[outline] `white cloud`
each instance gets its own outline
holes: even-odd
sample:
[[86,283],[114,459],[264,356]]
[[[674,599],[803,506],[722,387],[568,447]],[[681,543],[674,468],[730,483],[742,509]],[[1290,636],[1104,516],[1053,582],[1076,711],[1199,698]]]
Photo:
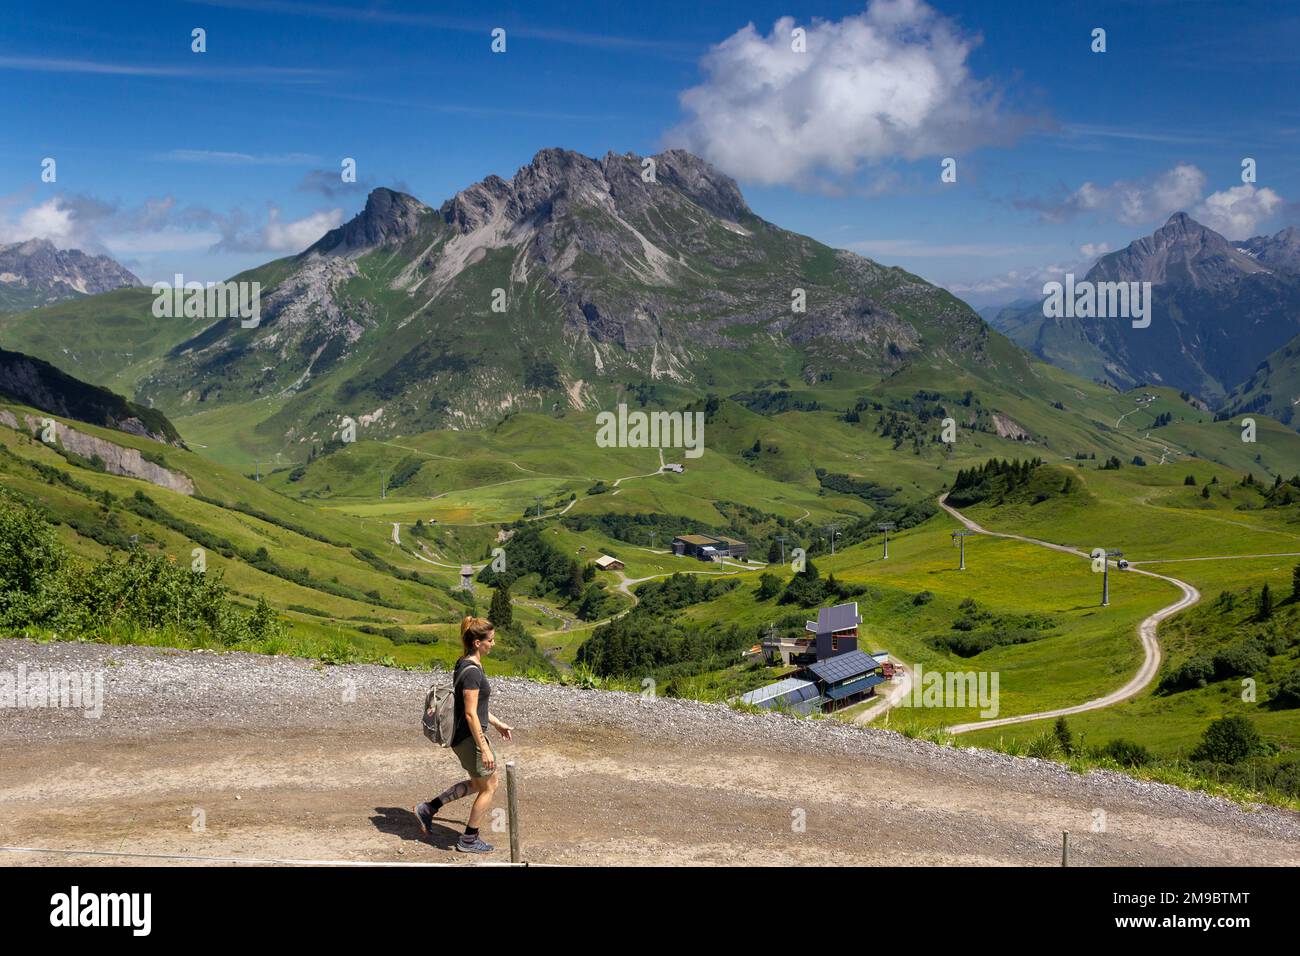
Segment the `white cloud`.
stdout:
[[1064,273],[1073,271],[1081,275],[1087,268],[1079,264],[1054,264],[1009,271],[1003,274],[969,282],[950,282],[943,285],[952,293],[977,304],[987,304],[984,300],[1006,302],[1014,299],[1031,298],[1041,294],[1041,286],[1045,281],[1060,280]]
[[271,207],[268,214],[268,220],[263,230],[264,248],[270,251],[285,252],[299,252],[311,245],[332,229],[340,225],[344,212],[339,208],[319,211],[297,220],[286,222],[280,221],[280,210],[276,207]]
[[94,61],[37,57],[0,56],[0,69],[37,72],[166,77],[189,77],[215,80],[287,78],[293,80],[308,80],[334,75],[334,71],[311,68],[277,67],[237,67],[224,64],[220,70],[213,70],[205,66],[169,66],[111,63]]
[[1188,209],[1202,197],[1206,183],[1206,175],[1194,165],[1180,164],[1145,180],[1118,180],[1106,186],[1087,181],[1062,201],[1050,202],[1035,200],[1024,202],[1020,205],[1038,210],[1045,221],[1060,222],[1084,213],[1090,213],[1101,219],[1111,220],[1128,225],[1143,225],[1166,217],[1174,212]]
[[303,251],[330,230],[342,223],[343,211],[338,208],[317,211],[297,220],[282,221],[280,208],[268,203],[266,221],[260,225],[251,225],[249,219],[240,209],[232,210],[229,216],[217,217],[222,236],[213,251],[295,253]]
[[15,222],[0,222],[0,242],[10,243],[34,238],[47,239],[61,248],[68,248],[77,244],[79,231],[72,210],[61,205],[57,198],[52,198],[23,210]]
[[[1016,205],[1038,211],[1043,221],[1061,222],[1087,213],[1102,221],[1112,221],[1131,226],[1149,226],[1162,223],[1171,214],[1182,211],[1209,228],[1231,238],[1246,238],[1255,234],[1259,226],[1283,205],[1284,199],[1272,189],[1243,184],[1205,196],[1207,176],[1193,164],[1181,163],[1154,176],[1140,180],[1118,180],[1106,186],[1087,181],[1064,199],[1057,201],[1034,199],[1017,201]],[[1088,256],[1090,245],[1081,250]]]
[[1257,189],[1253,184],[1243,184],[1210,195],[1191,212],[1192,217],[1206,226],[1229,238],[1242,239],[1254,236],[1260,224],[1269,218],[1283,203],[1282,197],[1267,187]]
[[1038,266],[1029,266],[974,280],[944,283],[945,288],[975,305],[1003,304],[1013,301],[1041,298],[1043,283],[1050,281],[1063,281],[1065,273],[1073,273],[1081,279],[1099,257],[1112,250],[1108,242],[1084,243],[1079,249],[1079,258]]
[[33,205],[23,206],[24,194],[0,197],[0,242],[8,243],[35,238],[46,238],[62,249],[78,248],[90,254],[130,255],[161,254],[198,251],[249,253],[294,253],[302,251],[344,220],[342,208],[318,210],[298,219],[284,220],[280,208],[269,204],[264,222],[257,224],[238,207],[225,215],[200,206],[179,208],[174,197],[152,197],[133,207],[123,207],[83,195],[60,194]]
[[[983,143],[1012,141],[1028,124],[1025,119],[1003,114],[995,91],[971,74],[966,60],[980,38],[963,34],[956,24],[919,0],[872,0],[864,13],[836,21],[814,20],[808,25],[783,16],[764,37],[750,24],[713,48],[702,60],[705,82],[680,94],[688,119],[666,135],[739,178],[767,184],[824,185],[823,170],[843,179],[871,161],[957,155]],[[792,51],[792,32],[797,25],[806,29],[806,53]]]

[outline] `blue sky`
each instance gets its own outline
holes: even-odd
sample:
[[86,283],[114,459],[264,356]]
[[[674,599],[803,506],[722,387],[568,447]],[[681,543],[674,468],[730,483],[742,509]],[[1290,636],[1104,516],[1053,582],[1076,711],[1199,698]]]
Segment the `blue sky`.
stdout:
[[[1007,301],[1039,287],[1045,274],[1086,267],[1095,255],[1149,233],[1180,208],[1236,240],[1299,222],[1300,7],[1258,3],[1078,3],[966,2],[784,3],[510,4],[223,2],[147,4],[10,0],[0,42],[0,243],[42,234],[62,245],[110,252],[148,282],[183,271],[188,279],[213,280],[304,247],[329,226],[356,213],[375,184],[402,188],[434,206],[491,172],[508,178],[540,148],[559,145],[591,155],[684,144],[736,177],[755,212],[780,225],[913,271],[979,304]],[[359,183],[348,189],[337,178],[342,157],[356,158]],[[942,158],[957,159],[957,183],[940,183]],[[1242,183],[1242,158],[1257,160],[1257,182]],[[191,52],[191,30],[206,29],[207,52]],[[506,29],[506,53],[492,53],[490,32]],[[41,160],[57,161],[57,181],[41,182]],[[791,51],[793,27],[806,29],[806,52]],[[1091,51],[1093,28],[1106,29],[1106,53]]]

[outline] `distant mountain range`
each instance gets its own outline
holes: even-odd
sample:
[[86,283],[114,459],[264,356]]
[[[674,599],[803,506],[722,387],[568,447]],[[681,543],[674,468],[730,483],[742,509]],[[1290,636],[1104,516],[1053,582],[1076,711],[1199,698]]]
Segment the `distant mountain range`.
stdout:
[[1217,408],[1228,404],[1228,394],[1248,378],[1262,359],[1300,333],[1300,236],[1294,228],[1235,244],[1180,212],[1154,233],[1098,260],[1083,278],[1092,282],[1151,282],[1153,303],[1150,327],[1135,329],[1130,321],[1118,318],[1044,318],[1042,301],[1004,308],[991,322],[1024,348],[1078,375],[1126,389],[1138,384],[1162,384],[1189,391]]
[[632,387],[657,389],[659,398],[776,386],[779,381],[863,385],[922,369],[927,381],[1035,382],[1025,355],[988,327],[968,305],[917,277],[779,228],[752,213],[734,182],[692,154],[673,149],[650,157],[610,153],[599,160],[561,149],[545,149],[507,180],[491,175],[435,208],[393,189],[374,189],[360,214],[301,253],[234,277],[262,283],[261,321],[257,328],[243,328],[238,320],[158,320],[151,315],[149,290],[123,290],[81,302],[53,305],[18,322],[0,321],[0,339],[179,417],[217,411],[278,445],[327,439],[345,414],[359,420],[371,435],[487,425],[513,409],[604,408]]
[[1265,266],[1282,272],[1300,273],[1300,229],[1289,227],[1270,237],[1256,237],[1241,244],[1239,248]]
[[46,239],[32,239],[27,241],[0,246],[0,312],[16,312],[72,298],[93,295],[124,287],[141,286],[140,279],[106,255],[92,256],[75,249],[60,250]]
[[[370,437],[490,425],[513,410],[608,409],[629,395],[660,403],[689,401],[710,392],[733,397],[820,383],[905,394],[936,388],[981,396],[982,420],[1013,436],[1021,426],[998,411],[1025,400],[1061,407],[1060,385],[962,301],[915,276],[780,228],[752,213],[735,182],[692,154],[673,149],[650,157],[610,153],[599,159],[547,148],[507,180],[491,175],[435,208],[406,193],[378,187],[355,217],[303,251],[233,278],[261,284],[261,320],[251,329],[234,318],[155,318],[149,288],[123,288],[0,319],[0,341],[180,420],[199,415],[243,447],[274,448],[292,458],[334,435],[347,415]],[[1294,229],[1236,245],[1180,213],[1153,234],[1097,261],[1086,279],[1153,282],[1153,323],[1143,330],[1114,319],[1044,320],[1039,302],[1003,309],[992,321],[1023,347],[1077,375],[1125,388],[1141,383],[1173,385],[1222,408],[1227,399],[1259,402],[1257,394],[1234,393],[1264,357],[1300,333],[1300,276],[1289,270],[1299,247]]]

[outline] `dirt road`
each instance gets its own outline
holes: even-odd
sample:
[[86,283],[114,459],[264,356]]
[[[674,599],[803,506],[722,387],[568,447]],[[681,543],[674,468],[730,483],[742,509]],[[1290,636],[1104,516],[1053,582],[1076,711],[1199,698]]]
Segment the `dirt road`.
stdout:
[[[1223,801],[1106,772],[1079,777],[1060,765],[971,749],[947,748],[836,722],[739,713],[722,706],[493,679],[493,711],[518,727],[514,743],[495,742],[499,759],[518,762],[524,858],[533,863],[664,865],[1004,864],[1057,865],[1062,830],[1070,830],[1072,864],[1300,864],[1300,815],[1269,809],[1248,812]],[[476,864],[449,850],[469,810],[463,801],[444,811],[433,840],[423,841],[407,808],[460,778],[455,760],[424,742],[414,720],[429,675],[368,666],[325,668],[294,659],[0,640],[0,673],[43,669],[95,671],[104,675],[103,717],[91,720],[67,709],[0,709],[0,845],[186,856]],[[67,864],[61,855],[0,852],[0,863],[20,865]],[[489,824],[484,836],[504,849],[506,835]],[[100,864],[140,862],[111,857],[70,859]]]
[[[1159,669],[1161,654],[1156,630],[1161,621],[1197,603],[1200,599],[1200,592],[1187,582],[1168,576],[1131,567],[1128,573],[1147,575],[1171,583],[1183,591],[1180,599],[1146,617],[1139,626],[1139,636],[1143,647],[1144,659],[1136,674],[1119,689],[1103,696],[1072,706],[1034,713],[957,725],[947,728],[949,733],[957,734],[1043,719],[1071,715],[1110,706],[1137,695],[1155,679]],[[946,503],[946,495],[939,499],[939,505],[971,531],[990,536],[1012,539],[1089,559],[1089,554],[1081,550],[1021,535],[988,531]]]

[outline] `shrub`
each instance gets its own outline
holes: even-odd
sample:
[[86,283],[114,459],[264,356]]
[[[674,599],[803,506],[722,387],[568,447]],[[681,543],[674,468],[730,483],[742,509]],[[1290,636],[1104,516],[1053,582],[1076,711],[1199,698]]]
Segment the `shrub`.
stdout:
[[497,628],[508,628],[513,622],[513,612],[508,582],[503,580],[494,589],[488,617]]
[[1269,703],[1275,708],[1287,709],[1300,707],[1300,671],[1295,671],[1283,680],[1275,689],[1269,699]]
[[170,627],[192,635],[209,636],[228,646],[245,641],[263,642],[282,639],[288,630],[263,598],[247,616],[231,603],[220,573],[195,573],[186,562],[140,550],[114,554],[91,566],[70,560],[42,514],[0,488],[0,624],[18,627],[32,625],[52,628],[72,637],[96,637],[116,627],[158,630]]
[[1043,759],[1052,759],[1059,755],[1060,749],[1059,741],[1051,731],[1045,731],[1030,740],[1026,747],[1025,756]]
[[1271,617],[1273,610],[1273,602],[1269,586],[1266,582],[1262,588],[1260,594],[1257,613],[1258,619],[1262,621],[1267,620]]
[[1257,674],[1268,666],[1267,657],[1259,643],[1252,639],[1246,639],[1216,652],[1213,658],[1216,679]]
[[66,555],[53,530],[40,512],[30,508],[19,498],[0,487],[0,625],[21,625],[38,620],[50,611],[53,580],[66,563]]
[[1196,656],[1183,663],[1182,665],[1166,674],[1158,688],[1160,692],[1168,693],[1191,688],[1206,686],[1215,677],[1215,663],[1205,656]]
[[1191,759],[1233,764],[1240,762],[1259,750],[1261,741],[1258,733],[1248,719],[1242,716],[1228,716],[1213,721],[1206,730],[1201,742],[1191,755]]
[[1147,765],[1152,759],[1150,752],[1140,744],[1122,739],[1116,739],[1110,741],[1099,750],[1100,755],[1108,758],[1123,766],[1130,767],[1139,767]]

